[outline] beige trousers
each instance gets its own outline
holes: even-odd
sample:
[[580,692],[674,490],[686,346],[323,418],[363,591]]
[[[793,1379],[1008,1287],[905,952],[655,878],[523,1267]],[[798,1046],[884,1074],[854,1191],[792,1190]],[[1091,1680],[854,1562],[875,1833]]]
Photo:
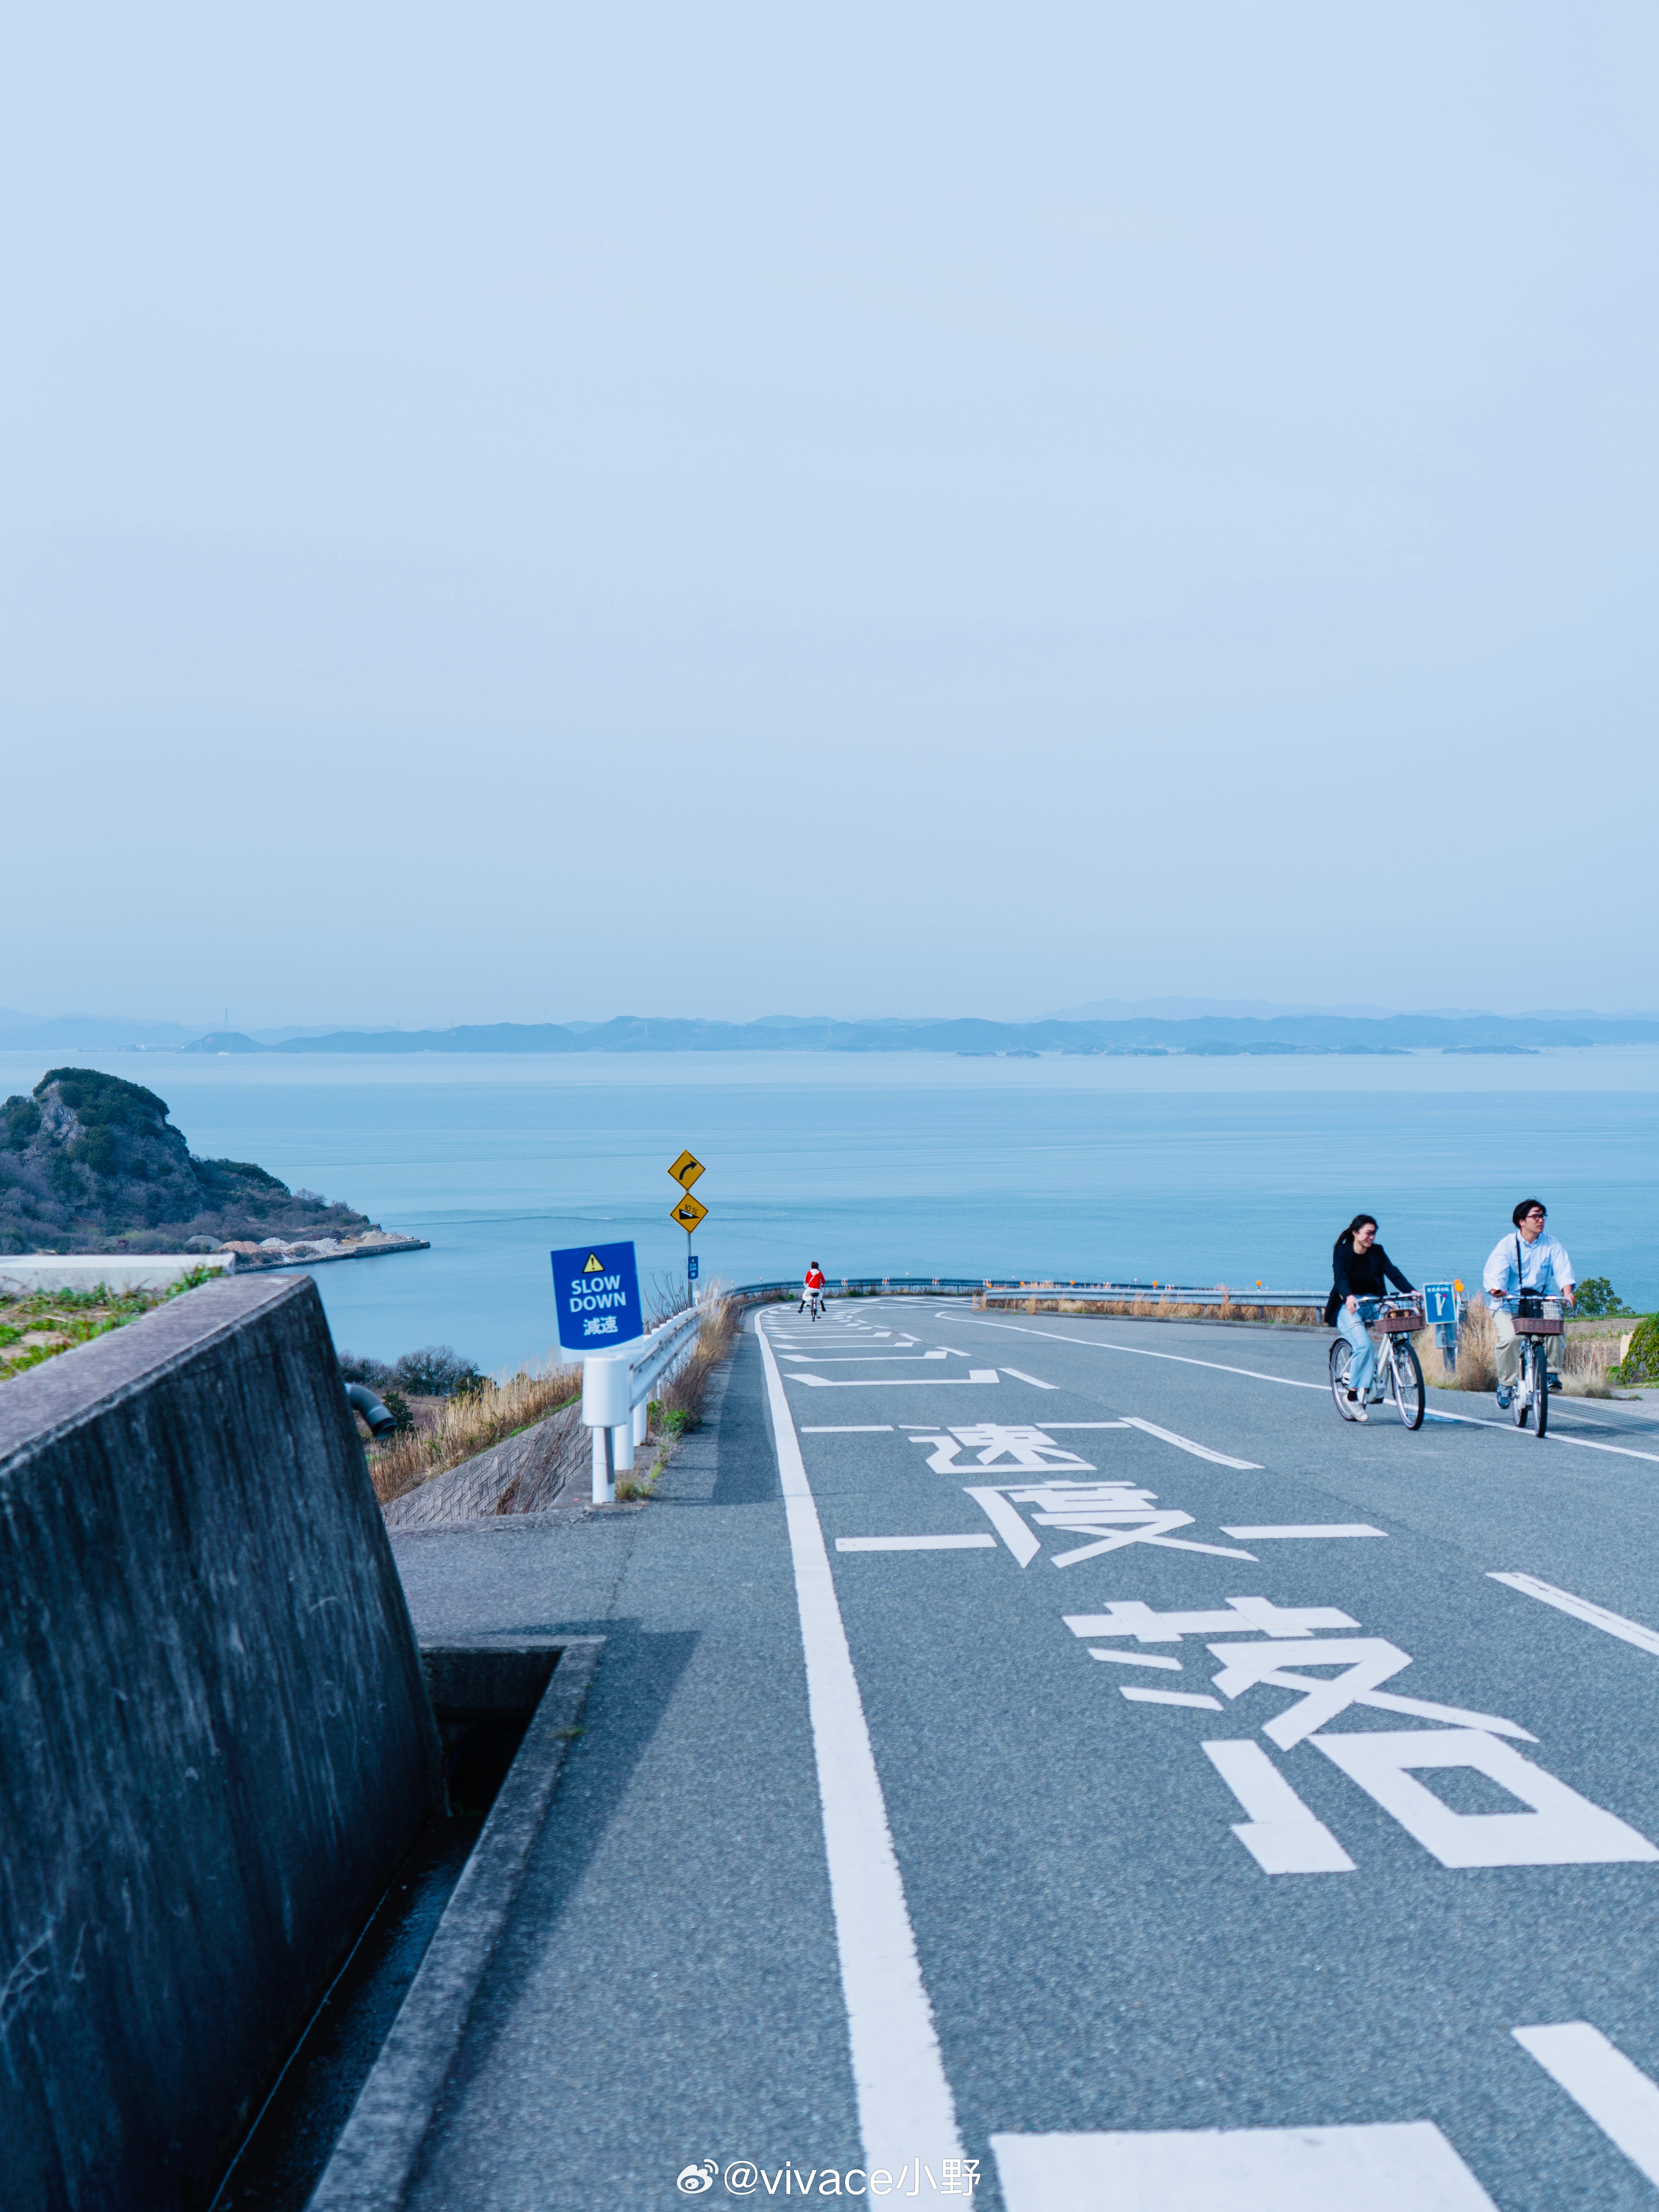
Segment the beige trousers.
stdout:
[[[1498,1310],[1495,1319],[1497,1379],[1500,1386],[1513,1386],[1518,1378],[1520,1358],[1515,1320],[1510,1311],[1505,1308]],[[1563,1338],[1548,1339],[1549,1366],[1559,1372]],[[1545,1316],[1560,1318],[1562,1311],[1561,1301],[1548,1297],[1542,1302]]]

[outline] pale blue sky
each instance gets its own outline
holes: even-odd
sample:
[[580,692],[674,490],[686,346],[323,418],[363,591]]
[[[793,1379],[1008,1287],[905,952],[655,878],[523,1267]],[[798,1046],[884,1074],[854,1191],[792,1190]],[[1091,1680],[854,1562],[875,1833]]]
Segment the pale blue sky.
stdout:
[[[16,17],[0,137],[7,342],[0,352],[0,705],[7,732],[8,1004],[241,1022],[600,1018],[617,1012],[1030,1014],[1088,999],[1164,994],[1499,1006],[1651,1004],[1656,439],[1655,246],[1659,20],[1644,5],[1088,5],[289,7],[261,14],[161,3]],[[1388,961],[1340,921],[1385,902],[1403,913]],[[1522,964],[1495,917],[1521,900],[1548,909]]]

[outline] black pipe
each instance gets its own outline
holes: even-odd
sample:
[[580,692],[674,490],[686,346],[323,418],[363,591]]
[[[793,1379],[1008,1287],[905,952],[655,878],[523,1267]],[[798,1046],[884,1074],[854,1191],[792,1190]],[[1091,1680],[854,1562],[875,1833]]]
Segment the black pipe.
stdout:
[[343,1386],[348,1401],[364,1419],[377,1440],[396,1434],[398,1423],[381,1400],[364,1384],[347,1382]]

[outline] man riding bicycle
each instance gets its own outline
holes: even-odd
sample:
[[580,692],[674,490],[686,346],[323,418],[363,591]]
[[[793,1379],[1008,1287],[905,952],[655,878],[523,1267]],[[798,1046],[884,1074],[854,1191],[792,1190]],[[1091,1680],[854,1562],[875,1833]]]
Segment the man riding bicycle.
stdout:
[[798,1310],[804,1313],[815,1300],[821,1301],[825,1285],[825,1278],[817,1262],[814,1261],[810,1263],[804,1279],[804,1295]]
[[[1519,1375],[1520,1356],[1514,1315],[1522,1295],[1539,1299],[1544,1317],[1559,1318],[1563,1304],[1570,1308],[1575,1304],[1575,1279],[1570,1257],[1559,1240],[1545,1232],[1547,1210],[1541,1200],[1528,1198],[1512,1210],[1513,1233],[1502,1238],[1489,1257],[1483,1272],[1483,1286],[1494,1308],[1497,1345],[1497,1399],[1501,1409],[1510,1408]],[[1560,1387],[1560,1374],[1553,1368],[1547,1379],[1552,1391]]]

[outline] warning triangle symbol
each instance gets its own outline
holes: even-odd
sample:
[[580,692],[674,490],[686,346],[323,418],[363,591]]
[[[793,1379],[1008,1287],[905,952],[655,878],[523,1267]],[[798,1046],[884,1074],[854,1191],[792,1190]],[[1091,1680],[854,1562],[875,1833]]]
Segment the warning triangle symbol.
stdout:
[[603,1267],[595,1253],[591,1253],[582,1270],[583,1273],[603,1272]]

